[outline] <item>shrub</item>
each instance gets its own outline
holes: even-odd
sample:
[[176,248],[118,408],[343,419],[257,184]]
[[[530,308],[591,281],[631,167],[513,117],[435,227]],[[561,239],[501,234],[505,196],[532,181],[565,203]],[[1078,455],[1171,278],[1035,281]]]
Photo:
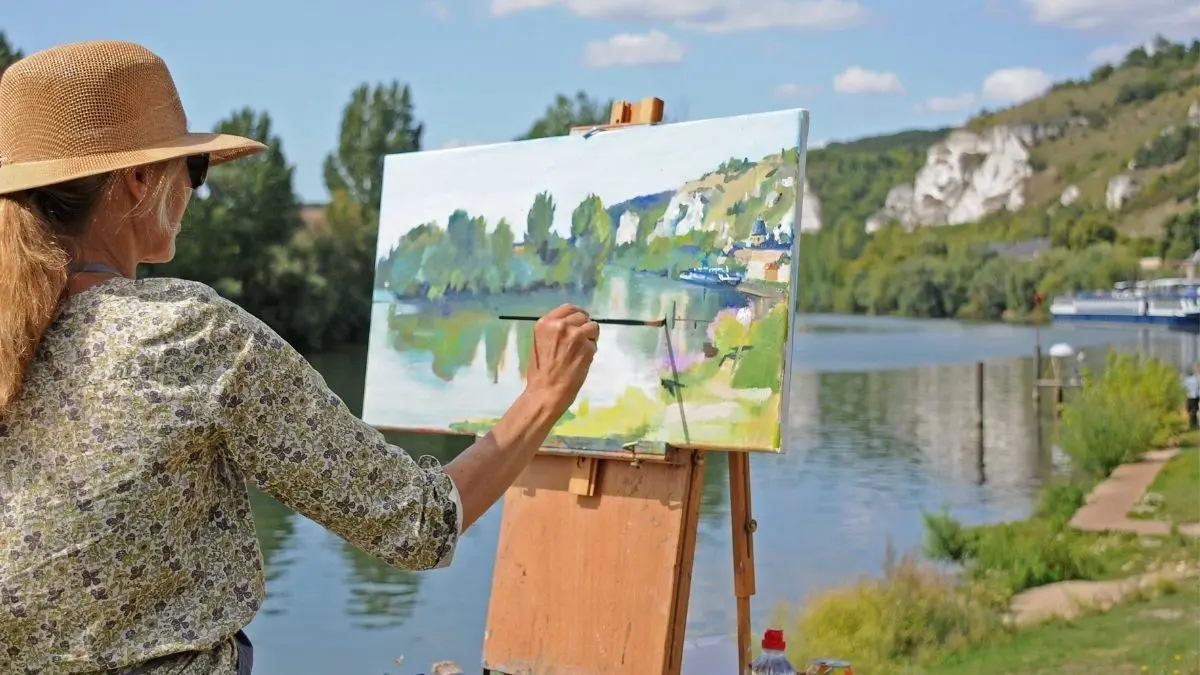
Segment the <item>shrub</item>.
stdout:
[[1144,80],[1123,85],[1118,92],[1115,99],[1116,104],[1130,104],[1151,101],[1169,88],[1167,82],[1162,77],[1151,77]]
[[[925,553],[933,558],[965,564],[964,573],[968,579],[984,583],[999,601],[1005,602],[1013,595],[1029,588],[1061,581],[1092,578],[1101,567],[1081,535],[1063,528],[1066,519],[1042,518],[965,529],[958,521],[946,515],[926,515],[925,517],[926,529]],[[1064,509],[1068,502],[1064,501],[1053,505],[1054,510]],[[1056,500],[1068,493],[1057,493]]]
[[1027,589],[1061,581],[1096,578],[1102,567],[1087,537],[1047,520],[1033,519],[973,529],[971,552],[974,563],[968,570],[969,577],[985,583],[1004,599]]
[[1134,161],[1139,168],[1164,166],[1178,161],[1186,156],[1189,148],[1197,142],[1197,138],[1200,134],[1195,127],[1187,126],[1182,126],[1164,132],[1146,143],[1135,152]]
[[790,617],[796,627],[795,647],[789,649],[795,663],[802,664],[815,657],[833,657],[846,659],[854,663],[856,670],[879,674],[911,672],[910,666],[930,664],[948,653],[978,646],[1003,630],[998,613],[985,603],[958,588],[953,577],[906,556],[897,564],[888,563],[883,579],[865,579],[850,587],[831,590],[815,596],[797,616]]
[[1033,516],[1042,518],[1061,525],[1065,525],[1079,508],[1083,506],[1090,488],[1086,485],[1075,481],[1065,481],[1048,484],[1041,493]]
[[1130,353],[1122,353],[1114,350],[1109,352],[1102,379],[1097,382],[1100,388],[1118,397],[1137,398],[1145,400],[1164,421],[1171,422],[1179,417],[1179,409],[1184,404],[1185,393],[1180,375],[1173,366],[1162,360]]
[[963,563],[973,554],[973,532],[947,513],[941,514],[925,514],[925,553],[931,558],[950,562]]
[[1120,464],[1135,460],[1139,454],[1149,448],[1154,439],[1157,428],[1153,411],[1147,402],[1137,398],[1122,400],[1100,389],[1085,389],[1077,398],[1064,407],[1058,445],[1070,457],[1073,469],[1094,480],[1101,480]]
[[1074,469],[1092,479],[1103,479],[1119,464],[1135,460],[1140,453],[1154,445],[1161,445],[1182,431],[1184,422],[1180,409],[1184,402],[1184,392],[1180,376],[1173,367],[1161,360],[1111,351],[1103,375],[1098,381],[1085,372],[1084,387],[1078,396],[1064,406],[1059,441],[1060,448],[1071,458]]

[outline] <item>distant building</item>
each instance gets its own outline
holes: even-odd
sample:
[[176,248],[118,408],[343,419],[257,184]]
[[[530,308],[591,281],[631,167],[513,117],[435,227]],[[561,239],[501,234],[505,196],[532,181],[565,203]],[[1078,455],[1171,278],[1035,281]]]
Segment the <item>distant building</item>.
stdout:
[[790,268],[791,258],[786,251],[782,251],[778,249],[764,249],[742,248],[733,252],[733,256],[737,261],[746,266],[746,278],[751,280],[768,281],[786,281],[790,276]]
[[[753,249],[773,249],[777,250],[790,248],[792,241],[792,234],[788,227],[778,224],[773,231],[769,229],[765,221],[760,217],[753,223],[750,235],[746,240],[745,247]],[[734,243],[734,248],[739,248],[743,245]]]
[[769,238],[769,233],[763,218],[759,218],[754,221],[749,239],[749,245],[752,247],[760,247],[765,246]]
[[328,226],[326,218],[326,205],[320,204],[310,204],[301,206],[299,214],[304,227],[309,231],[321,235],[328,234]]
[[790,278],[790,262],[783,262],[787,256],[781,256],[779,260],[773,263],[768,263],[765,268],[764,273],[764,280],[770,282],[786,283]]
[[1035,257],[1051,248],[1051,242],[1049,238],[1035,238],[1012,243],[993,243],[988,245],[988,249],[1002,257],[1023,259]]

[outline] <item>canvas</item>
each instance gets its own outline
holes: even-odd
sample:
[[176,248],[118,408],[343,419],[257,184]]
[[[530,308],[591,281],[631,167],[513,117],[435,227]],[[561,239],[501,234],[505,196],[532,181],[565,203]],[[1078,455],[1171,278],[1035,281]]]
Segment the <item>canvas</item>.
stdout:
[[538,317],[564,302],[576,303],[598,318],[666,320],[665,327],[603,325],[593,368],[573,406],[555,426],[549,444],[571,449],[660,451],[669,446],[748,451],[780,451],[790,378],[788,358],[795,319],[796,262],[803,201],[807,110],[786,111],[666,125],[621,128],[592,134],[389,156],[385,159],[375,285],[363,418],[373,426],[446,433],[484,434],[523,390],[535,323],[500,316]]

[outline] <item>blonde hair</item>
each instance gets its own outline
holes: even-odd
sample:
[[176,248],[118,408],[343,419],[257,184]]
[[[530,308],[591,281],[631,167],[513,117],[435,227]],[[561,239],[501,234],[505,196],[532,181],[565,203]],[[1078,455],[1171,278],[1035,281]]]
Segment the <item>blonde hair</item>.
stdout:
[[[0,413],[5,412],[17,396],[41,340],[67,294],[72,243],[87,233],[97,207],[113,192],[112,187],[125,170],[81,179],[9,195],[0,195]],[[154,209],[161,222],[165,220],[170,183],[183,161],[174,160],[145,167],[151,171],[153,189],[130,215],[144,209]]]

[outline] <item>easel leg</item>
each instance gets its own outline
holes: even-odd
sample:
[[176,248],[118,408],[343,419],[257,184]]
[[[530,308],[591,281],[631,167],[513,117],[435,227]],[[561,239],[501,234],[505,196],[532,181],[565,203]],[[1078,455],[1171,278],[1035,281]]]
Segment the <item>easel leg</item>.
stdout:
[[749,454],[744,452],[729,452],[728,456],[730,511],[732,534],[733,563],[735,594],[737,606],[739,673],[745,675],[749,668],[751,635],[750,598],[756,593],[755,571],[753,547],[753,534],[756,527],[751,508],[751,491],[749,477]]

